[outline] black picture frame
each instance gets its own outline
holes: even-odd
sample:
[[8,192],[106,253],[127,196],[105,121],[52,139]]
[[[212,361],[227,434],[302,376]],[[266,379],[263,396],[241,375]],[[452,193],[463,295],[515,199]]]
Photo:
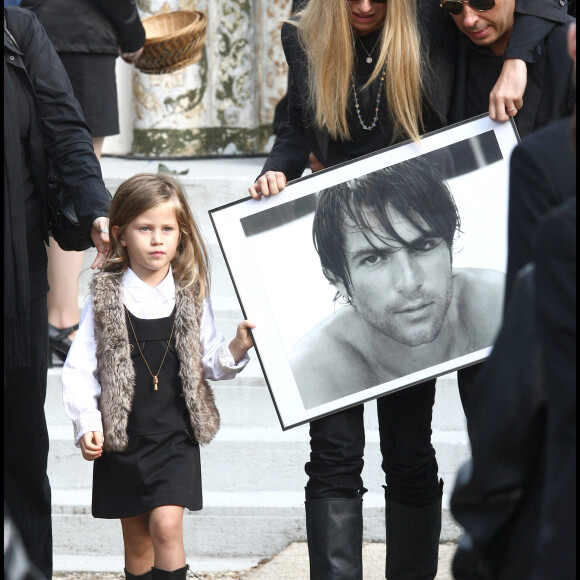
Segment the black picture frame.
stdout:
[[[351,379],[339,388],[317,386],[316,373],[303,372],[309,365],[302,362],[302,371],[293,370],[296,345],[326,321],[331,323],[340,309],[354,307],[335,302],[336,289],[324,275],[313,241],[312,223],[320,192],[372,174],[383,175],[383,169],[396,170],[408,166],[409,160],[419,158],[437,169],[450,189],[461,219],[460,230],[453,243],[452,257],[453,279],[459,271],[474,270],[505,274],[507,254],[507,222],[509,158],[519,139],[515,123],[496,123],[485,114],[423,136],[420,145],[408,141],[290,182],[281,194],[256,200],[249,197],[208,211],[244,316],[257,324],[253,332],[256,352],[283,430],[289,429],[337,411],[411,386],[484,360],[490,353],[493,345],[466,347],[466,352],[393,377],[376,371],[375,375],[388,378],[371,385]],[[348,352],[342,354],[338,362],[331,357],[340,352],[330,347],[313,349],[312,369],[328,368],[329,373],[344,365],[345,377],[355,366],[348,363]],[[473,328],[497,320],[502,307],[500,292],[490,290],[488,312]],[[353,325],[353,333],[364,332],[362,323]],[[464,295],[470,300],[475,295],[467,285]],[[452,300],[460,293],[456,281]],[[342,316],[356,316],[345,311]],[[341,388],[351,389],[346,395]]]

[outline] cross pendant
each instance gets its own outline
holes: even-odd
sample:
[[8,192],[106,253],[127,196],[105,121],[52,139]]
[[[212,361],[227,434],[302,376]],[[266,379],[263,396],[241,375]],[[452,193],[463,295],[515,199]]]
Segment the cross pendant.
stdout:
[[153,376],[153,380],[154,390],[157,391],[158,389],[158,378],[157,376]]

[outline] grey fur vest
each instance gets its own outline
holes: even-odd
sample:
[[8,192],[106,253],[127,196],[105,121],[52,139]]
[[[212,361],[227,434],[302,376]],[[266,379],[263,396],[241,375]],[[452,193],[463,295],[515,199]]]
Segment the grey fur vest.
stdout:
[[[127,426],[135,390],[135,373],[131,358],[126,320],[122,298],[122,274],[98,273],[93,276],[91,287],[96,346],[97,367],[101,389],[99,408],[102,416],[105,451],[120,452],[128,446]],[[180,362],[179,375],[191,423],[196,440],[202,445],[208,444],[219,430],[220,420],[212,389],[204,378],[202,364],[202,346],[200,340],[200,320],[204,302],[198,298],[198,287],[194,286],[184,289],[176,285],[176,304],[174,334],[177,354]]]

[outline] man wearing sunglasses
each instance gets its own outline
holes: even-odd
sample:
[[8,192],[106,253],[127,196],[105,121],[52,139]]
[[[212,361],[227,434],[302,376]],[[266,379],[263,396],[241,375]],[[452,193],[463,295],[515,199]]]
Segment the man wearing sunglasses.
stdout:
[[[458,122],[488,111],[489,96],[503,64],[504,54],[514,26],[515,0],[441,0],[441,8],[448,12],[462,34],[457,45],[456,66],[454,89],[449,116],[450,122]],[[571,115],[576,98],[574,85],[572,81],[572,61],[565,57],[567,23],[576,21],[569,15],[567,21],[555,25],[527,64],[528,79],[523,99],[506,106],[506,112],[515,119],[519,135],[523,137],[555,120]]]

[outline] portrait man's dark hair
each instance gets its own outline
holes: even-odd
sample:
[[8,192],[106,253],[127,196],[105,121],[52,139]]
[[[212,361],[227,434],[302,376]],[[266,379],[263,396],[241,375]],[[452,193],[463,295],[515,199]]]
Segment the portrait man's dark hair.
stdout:
[[[378,239],[385,244],[393,240],[408,248],[420,250],[400,237],[391,222],[390,209],[394,209],[407,219],[421,233],[442,239],[451,250],[455,234],[460,228],[460,219],[457,208],[447,183],[434,167],[420,156],[319,191],[318,201],[313,224],[313,241],[320,258],[324,274],[331,283],[342,282],[351,293],[350,275],[345,254],[345,223],[347,219],[355,224],[373,247]],[[377,231],[377,226],[369,221],[370,215],[379,222],[381,231]]]

